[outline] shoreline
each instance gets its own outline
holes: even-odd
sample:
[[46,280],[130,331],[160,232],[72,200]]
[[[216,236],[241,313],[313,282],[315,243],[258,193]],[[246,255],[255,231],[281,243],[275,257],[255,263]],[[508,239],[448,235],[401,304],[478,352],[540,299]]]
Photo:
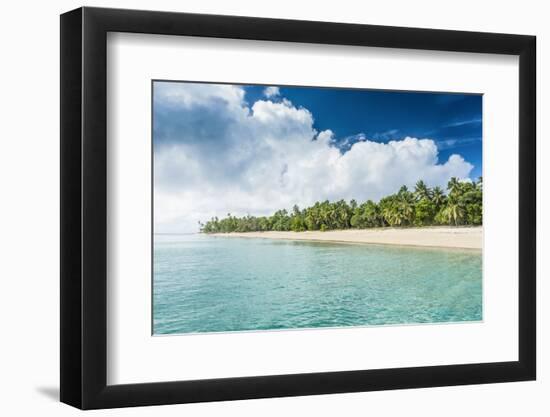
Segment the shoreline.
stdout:
[[211,236],[220,237],[257,238],[335,243],[374,244],[420,247],[481,250],[483,245],[483,226],[471,227],[429,226],[417,228],[392,228],[350,229],[342,230],[294,232],[290,231],[245,232],[217,233],[207,234]]

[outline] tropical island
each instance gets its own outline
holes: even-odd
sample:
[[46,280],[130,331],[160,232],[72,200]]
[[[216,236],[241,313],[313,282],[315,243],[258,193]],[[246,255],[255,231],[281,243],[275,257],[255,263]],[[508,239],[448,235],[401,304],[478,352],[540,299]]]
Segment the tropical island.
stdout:
[[336,88],[328,87],[219,84],[171,80],[154,82],[152,90],[153,145],[152,246],[152,334],[161,335],[330,328],[435,323],[479,322],[484,320],[483,238],[493,216],[483,204],[483,157],[483,98],[481,94]]
[[323,201],[301,210],[296,204],[290,213],[284,209],[276,211],[272,216],[253,216],[235,217],[230,214],[222,219],[215,217],[200,226],[201,233],[214,234],[224,234],[241,237],[259,237],[280,239],[333,241],[355,243],[372,243],[481,249],[482,241],[482,215],[483,185],[481,176],[476,182],[460,181],[454,177],[449,180],[446,192],[440,187],[429,188],[424,181],[417,181],[413,192],[403,185],[397,193],[382,198],[379,202],[369,200],[361,204],[354,200],[348,202],[341,200],[335,202]]

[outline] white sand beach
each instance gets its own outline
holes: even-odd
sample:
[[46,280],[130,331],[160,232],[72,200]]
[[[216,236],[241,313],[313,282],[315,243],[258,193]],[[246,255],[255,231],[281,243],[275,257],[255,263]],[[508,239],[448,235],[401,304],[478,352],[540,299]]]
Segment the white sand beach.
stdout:
[[483,235],[483,227],[423,227],[421,228],[387,228],[357,229],[326,231],[286,232],[271,231],[267,232],[225,233],[212,234],[212,236],[279,239],[349,243],[382,244],[412,246],[471,249],[482,249]]

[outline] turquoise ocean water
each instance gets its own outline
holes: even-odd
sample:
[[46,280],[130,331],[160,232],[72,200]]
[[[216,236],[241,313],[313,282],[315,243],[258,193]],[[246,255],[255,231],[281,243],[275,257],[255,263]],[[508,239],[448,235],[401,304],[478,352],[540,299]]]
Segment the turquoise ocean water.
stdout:
[[320,243],[197,235],[154,235],[153,307],[153,334],[170,334],[376,325],[482,321],[482,257],[479,251],[408,248],[391,246]]

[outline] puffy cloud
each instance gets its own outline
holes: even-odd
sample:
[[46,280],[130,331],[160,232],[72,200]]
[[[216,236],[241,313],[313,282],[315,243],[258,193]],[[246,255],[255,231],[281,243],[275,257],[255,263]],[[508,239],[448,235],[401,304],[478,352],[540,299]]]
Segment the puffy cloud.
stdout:
[[214,216],[224,216],[229,212],[235,215],[267,215],[280,208],[290,208],[295,204],[303,207],[320,200],[355,199],[360,201],[379,198],[395,191],[404,184],[412,187],[417,180],[422,179],[432,186],[444,186],[451,176],[467,178],[474,167],[459,155],[453,155],[443,163],[438,162],[438,147],[432,139],[407,138],[381,143],[362,137],[343,152],[334,146],[335,138],[331,130],[315,131],[313,115],[307,109],[298,107],[286,99],[276,101],[258,100],[250,107],[246,104],[244,91],[240,86],[176,83],[155,84],[154,157],[154,178],[155,232],[190,232],[198,230],[198,221],[205,221]]
[[275,86],[269,86],[264,89],[264,93],[265,97],[270,98],[275,97],[280,95],[280,91],[279,87]]

